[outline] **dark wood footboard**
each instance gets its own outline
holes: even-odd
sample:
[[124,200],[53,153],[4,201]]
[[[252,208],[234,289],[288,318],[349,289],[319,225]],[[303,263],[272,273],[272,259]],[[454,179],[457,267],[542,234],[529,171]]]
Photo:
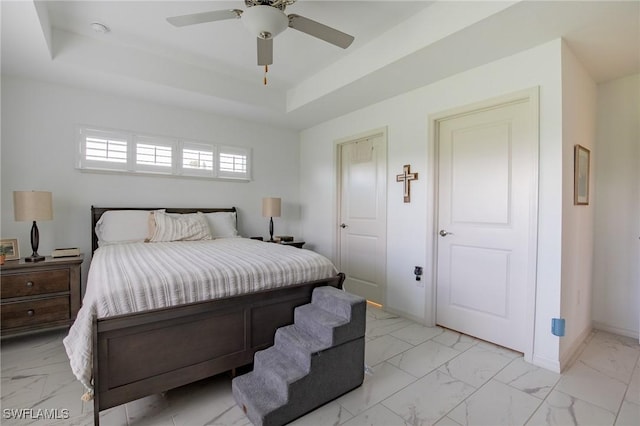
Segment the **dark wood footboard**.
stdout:
[[341,288],[345,275],[341,273],[332,278],[250,294],[94,320],[93,345],[94,409],[94,423],[98,425],[100,411],[140,398],[180,386],[251,363],[255,352],[273,344],[275,329],[293,322],[294,307],[310,302],[314,287],[329,285]]

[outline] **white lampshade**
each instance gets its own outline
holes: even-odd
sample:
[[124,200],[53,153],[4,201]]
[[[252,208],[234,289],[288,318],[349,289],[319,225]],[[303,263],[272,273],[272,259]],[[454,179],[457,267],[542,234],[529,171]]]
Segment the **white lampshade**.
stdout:
[[258,5],[247,8],[242,14],[241,19],[246,28],[257,38],[269,39],[274,37],[283,31],[288,27],[289,20],[285,13],[275,7],[263,5]]
[[40,191],[13,191],[14,205],[14,213],[15,221],[34,221],[51,220],[53,219],[52,196],[52,192]]
[[263,217],[281,217],[281,198],[269,198],[263,198],[262,203],[262,213]]

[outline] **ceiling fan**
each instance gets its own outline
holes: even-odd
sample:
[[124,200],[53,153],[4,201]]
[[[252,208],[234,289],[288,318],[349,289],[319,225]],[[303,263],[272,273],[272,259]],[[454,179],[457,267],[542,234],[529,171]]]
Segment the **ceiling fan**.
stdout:
[[246,28],[257,37],[257,62],[259,66],[265,66],[265,73],[268,65],[273,64],[273,38],[289,27],[310,35],[342,48],[348,48],[354,40],[353,36],[312,20],[296,14],[285,15],[284,11],[287,6],[293,4],[297,0],[245,0],[246,10],[234,9],[212,11],[166,18],[169,23],[178,27],[229,19],[241,19]]

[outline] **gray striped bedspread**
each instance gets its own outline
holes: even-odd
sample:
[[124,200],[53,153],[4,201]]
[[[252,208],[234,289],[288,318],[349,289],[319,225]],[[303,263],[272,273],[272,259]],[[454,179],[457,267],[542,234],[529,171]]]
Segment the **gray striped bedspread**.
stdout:
[[331,277],[337,273],[337,269],[326,257],[308,250],[242,238],[224,238],[208,241],[137,243],[109,245],[100,248],[94,253],[89,272],[87,286],[82,307],[64,342],[73,372],[91,394],[92,358],[92,323],[94,317],[100,318],[242,294]]

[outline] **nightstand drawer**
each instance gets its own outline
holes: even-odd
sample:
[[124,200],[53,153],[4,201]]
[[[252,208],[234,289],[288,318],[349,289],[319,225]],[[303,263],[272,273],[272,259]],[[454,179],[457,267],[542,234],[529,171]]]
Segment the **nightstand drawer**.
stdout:
[[47,271],[26,273],[13,275],[8,274],[2,276],[1,287],[1,298],[6,299],[10,298],[69,291],[69,269],[61,269]]
[[18,260],[8,261],[0,267],[0,316],[1,322],[0,333],[3,337],[9,335],[56,327],[69,326],[76,317],[81,305],[81,265],[84,259],[81,255],[76,257],[60,258],[47,257],[44,261],[36,262],[27,262],[22,259]]
[[1,329],[7,329],[17,327],[34,325],[69,319],[69,296],[62,296],[53,298],[43,299],[14,303],[2,304],[1,321]]

